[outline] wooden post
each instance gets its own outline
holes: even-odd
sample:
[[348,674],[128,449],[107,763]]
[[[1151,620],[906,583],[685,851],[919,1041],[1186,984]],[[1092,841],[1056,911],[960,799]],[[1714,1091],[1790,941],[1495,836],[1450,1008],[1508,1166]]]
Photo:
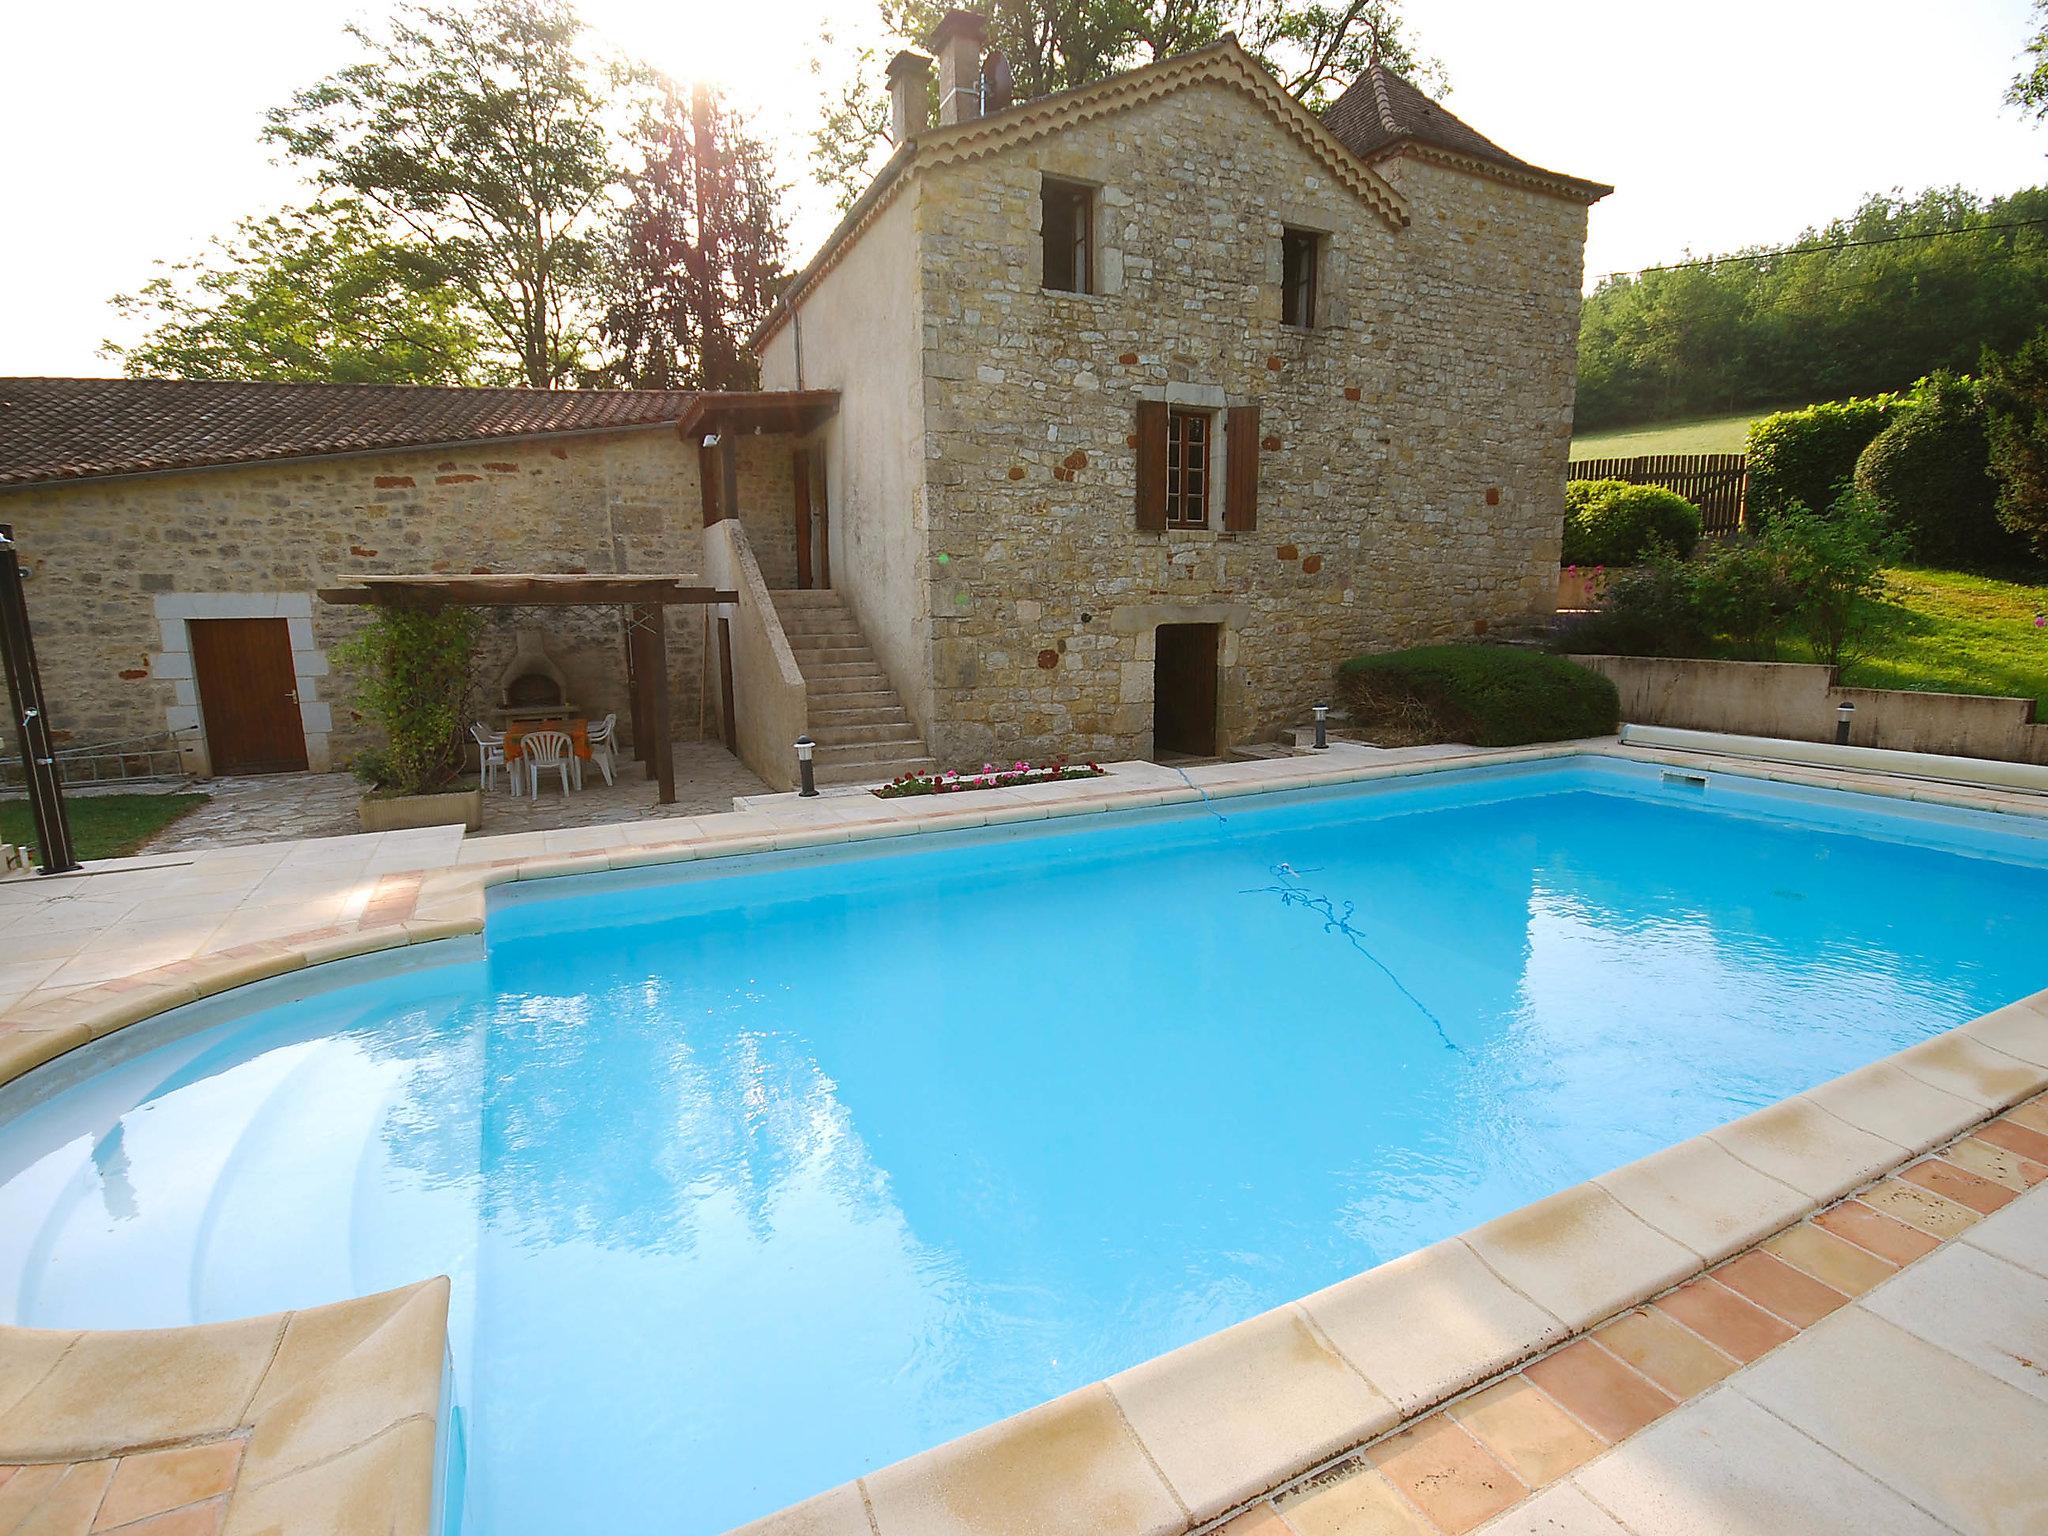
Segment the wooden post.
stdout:
[[720,508],[721,518],[736,518],[739,514],[739,499],[737,479],[737,440],[734,429],[728,427],[721,430],[717,450],[720,462],[721,485]]
[[807,448],[799,447],[792,452],[792,475],[794,490],[796,584],[800,590],[809,590],[813,585],[811,492],[809,480],[810,454]]
[[656,736],[654,763],[659,787],[658,804],[673,804],[676,799],[669,679],[666,656],[666,608],[656,605],[651,610],[649,653],[651,664],[651,723]]
[[644,765],[650,761],[649,745],[651,725],[647,715],[647,695],[645,687],[645,661],[640,637],[644,608],[638,604],[625,608],[625,647],[629,686],[629,706],[635,754]]

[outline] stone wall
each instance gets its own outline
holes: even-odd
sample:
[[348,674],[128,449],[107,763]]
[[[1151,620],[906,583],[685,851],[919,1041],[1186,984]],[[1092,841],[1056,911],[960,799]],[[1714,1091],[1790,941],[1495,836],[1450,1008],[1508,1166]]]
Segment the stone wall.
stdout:
[[[372,739],[348,707],[348,683],[327,671],[327,651],[363,620],[364,610],[319,604],[311,594],[363,574],[495,571],[701,573],[702,529],[697,458],[666,427],[170,474],[0,492],[0,520],[13,522],[32,574],[29,595],[45,686],[59,740],[84,744],[199,724],[182,625],[213,611],[251,613],[266,602],[292,629],[309,745],[329,748],[336,767]],[[614,609],[499,610],[491,614],[477,672],[486,687],[511,654],[516,627],[538,624],[567,675],[579,710],[628,718],[621,619]],[[672,717],[679,737],[695,735],[699,714],[702,614],[671,609],[668,635]],[[749,439],[740,466],[745,521],[770,536],[769,508],[788,508],[787,439]]]
[[1852,703],[1851,746],[2048,764],[2048,724],[2037,723],[2035,700],[2006,697],[1841,687],[1835,669],[1823,665],[1587,655],[1571,659],[1614,680],[1621,697],[1621,718],[1626,722],[1814,742],[1833,742],[1839,704]]
[[[933,750],[944,761],[1054,751],[1117,756],[1151,751],[1155,627],[1162,622],[1223,623],[1220,729],[1226,744],[1271,735],[1328,693],[1336,664],[1356,652],[1460,635],[1550,611],[1556,580],[1584,208],[1435,167],[1402,168],[1416,223],[1398,232],[1331,179],[1328,169],[1225,86],[1202,86],[920,177],[920,202]],[[1262,407],[1258,528],[1245,533],[1135,529],[1134,410],[1143,398]],[[1039,189],[1046,173],[1098,185],[1098,294],[1068,295],[1040,288]],[[1321,325],[1305,331],[1279,323],[1282,225],[1325,231]],[[1212,521],[1220,524],[1224,465],[1217,451]]]

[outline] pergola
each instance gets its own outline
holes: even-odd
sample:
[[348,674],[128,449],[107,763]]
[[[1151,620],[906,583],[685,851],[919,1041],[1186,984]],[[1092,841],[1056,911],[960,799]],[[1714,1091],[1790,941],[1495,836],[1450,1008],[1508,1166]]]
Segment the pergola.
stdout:
[[649,776],[658,780],[660,804],[674,803],[675,787],[667,672],[664,610],[669,606],[735,603],[738,593],[694,584],[691,577],[649,575],[472,574],[367,575],[354,578],[351,586],[319,590],[318,596],[327,603],[432,610],[448,607],[622,607],[628,611],[628,658],[632,675],[631,714],[634,741]]

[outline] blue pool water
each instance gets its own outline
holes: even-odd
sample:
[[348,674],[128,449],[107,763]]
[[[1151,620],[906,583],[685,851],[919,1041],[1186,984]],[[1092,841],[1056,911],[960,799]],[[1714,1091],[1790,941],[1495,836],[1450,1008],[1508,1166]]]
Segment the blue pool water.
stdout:
[[523,886],[494,905],[485,943],[443,964],[389,972],[177,1033],[176,1022],[129,1031],[0,1093],[0,1319],[39,1326],[164,1325],[328,1301],[446,1271],[456,1278],[452,1346],[468,1435],[471,1528],[495,1536],[631,1529],[713,1532],[1025,1407],[1814,1084],[2048,983],[2048,842],[1982,817],[1715,778],[1705,788],[1637,765],[1587,759],[1125,818],[1087,817],[1015,833]]

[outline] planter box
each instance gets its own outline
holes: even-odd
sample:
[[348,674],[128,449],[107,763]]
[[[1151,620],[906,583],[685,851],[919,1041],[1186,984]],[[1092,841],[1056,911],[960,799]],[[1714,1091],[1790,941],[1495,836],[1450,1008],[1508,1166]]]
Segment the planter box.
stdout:
[[440,793],[384,798],[365,797],[358,803],[359,824],[364,832],[397,831],[444,825],[460,825],[469,831],[477,831],[482,826],[482,794],[481,787]]
[[1590,566],[1560,568],[1556,608],[1560,611],[1581,611],[1595,607],[1608,586],[1624,570]]

